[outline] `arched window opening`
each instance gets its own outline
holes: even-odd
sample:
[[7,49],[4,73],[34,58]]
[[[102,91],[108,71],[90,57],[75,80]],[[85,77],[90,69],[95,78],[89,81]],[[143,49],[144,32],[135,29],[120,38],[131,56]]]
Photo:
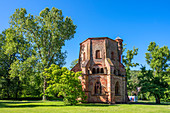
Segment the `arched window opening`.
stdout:
[[95,83],[95,89],[94,87],[95,91],[95,95],[100,95],[102,91],[101,90],[101,83],[99,81]]
[[100,59],[100,50],[97,50],[96,53],[96,59]]
[[116,82],[115,89],[115,94],[116,96],[120,95],[119,92],[119,84],[120,83]]
[[102,67],[101,69],[101,73],[104,73],[104,71]]
[[95,68],[92,69],[92,74],[93,74],[97,73],[95,72]]
[[97,73],[99,73],[99,68],[97,68]]
[[111,52],[111,60],[114,60],[114,52]]
[[90,70],[88,70],[88,74],[90,74]]
[[83,61],[85,61],[85,51],[83,54]]

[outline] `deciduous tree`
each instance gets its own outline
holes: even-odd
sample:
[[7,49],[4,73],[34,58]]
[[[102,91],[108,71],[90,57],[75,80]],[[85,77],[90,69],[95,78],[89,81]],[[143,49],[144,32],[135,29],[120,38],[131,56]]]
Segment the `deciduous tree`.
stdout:
[[47,84],[48,86],[46,91],[50,94],[51,94],[55,95],[57,92],[58,96],[63,96],[65,104],[69,104],[74,105],[78,103],[79,102],[83,102],[81,101],[85,100],[85,93],[83,92],[81,82],[79,78],[81,76],[81,72],[78,72],[74,73],[73,71],[69,71],[66,67],[61,68],[58,66],[53,64],[50,68],[46,69],[45,70],[44,74],[46,75],[47,79]]
[[[134,87],[134,84],[132,82],[134,81],[130,80],[131,78],[130,73],[130,69],[131,67],[135,67],[140,64],[136,63],[133,63],[132,61],[135,55],[136,56],[138,53],[138,48],[135,48],[134,46],[133,50],[127,50],[126,55],[124,55],[122,56],[123,62],[124,66],[125,64],[126,74],[126,83],[127,85],[126,93],[128,92],[127,89],[128,90],[132,91]],[[128,100],[128,94],[126,94],[126,97]],[[126,48],[124,48],[123,50],[124,52]]]
[[[64,61],[66,57],[66,52],[62,52],[61,49],[63,45],[64,47],[66,39],[67,40],[69,40],[74,37],[74,35],[76,27],[73,23],[73,21],[68,17],[64,18],[62,11],[58,9],[53,7],[52,9],[46,8],[40,12],[41,13],[37,16],[31,15],[32,14],[27,14],[26,9],[22,8],[21,9],[17,9],[14,13],[10,18],[10,28],[8,29],[8,33],[6,33],[7,37],[7,43],[5,47],[6,49],[6,54],[11,55],[16,51],[20,52],[17,55],[22,59],[16,60],[20,64],[29,60],[27,60],[28,57],[30,62],[31,58],[35,58],[36,71],[38,71],[42,74],[44,68],[48,68],[52,64],[56,64],[60,66],[62,66],[66,63]],[[18,76],[17,70],[18,69],[14,68],[18,66],[13,66],[11,69],[11,74]],[[45,92],[46,84],[46,78],[44,75],[44,90]],[[44,94],[43,99],[46,99]]]
[[138,78],[140,79],[141,91],[150,92],[151,95],[155,96],[156,102],[157,103],[159,104],[160,103],[160,99],[164,97],[166,91],[168,91],[168,87],[169,87],[166,77],[168,76],[166,71],[169,66],[170,56],[170,51],[167,46],[159,47],[155,42],[151,42],[147,49],[148,51],[145,58],[146,58],[147,64],[149,64],[152,70],[150,71],[146,71],[145,67],[142,67],[142,75]]

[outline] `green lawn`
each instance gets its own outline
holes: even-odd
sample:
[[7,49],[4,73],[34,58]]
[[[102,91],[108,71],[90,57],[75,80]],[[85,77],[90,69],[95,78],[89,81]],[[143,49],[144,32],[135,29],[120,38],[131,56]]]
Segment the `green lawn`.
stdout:
[[40,101],[10,101],[0,100],[0,113],[87,113],[91,112],[98,113],[102,112],[107,113],[170,113],[170,105],[158,105],[152,104],[154,105],[149,105],[148,103],[128,104],[117,104],[113,105],[103,104],[80,104],[76,106],[65,106],[63,102],[61,101],[44,101],[46,102]]

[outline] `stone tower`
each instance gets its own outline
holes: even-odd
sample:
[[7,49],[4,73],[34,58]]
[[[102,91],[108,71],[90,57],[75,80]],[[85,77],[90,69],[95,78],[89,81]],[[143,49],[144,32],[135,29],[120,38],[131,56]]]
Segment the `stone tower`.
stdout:
[[78,71],[82,71],[82,77],[80,78],[82,83],[83,90],[84,90],[88,98],[87,97],[87,102],[97,102],[116,103],[116,102],[121,103],[125,103],[126,101],[126,95],[125,97],[126,91],[126,85],[125,76],[126,74],[125,69],[122,63],[121,62],[122,49],[122,44],[123,40],[119,37],[118,37],[114,40],[111,39],[107,37],[99,37],[97,38],[89,38],[82,42],[80,45],[79,62],[73,67],[72,71],[76,72]]

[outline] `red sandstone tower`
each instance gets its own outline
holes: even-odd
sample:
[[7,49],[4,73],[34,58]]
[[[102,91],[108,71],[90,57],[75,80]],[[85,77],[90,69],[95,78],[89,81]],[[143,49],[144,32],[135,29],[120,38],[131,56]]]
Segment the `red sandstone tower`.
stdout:
[[122,103],[126,102],[126,95],[125,97],[126,91],[126,85],[125,76],[126,74],[125,69],[122,63],[121,62],[122,49],[122,44],[123,40],[119,37],[118,37],[114,40],[111,39],[107,37],[100,37],[96,38],[89,38],[82,42],[80,45],[79,62],[73,67],[72,71],[82,71],[82,75],[83,75],[81,78],[83,90],[84,90],[88,98],[87,97],[87,102],[98,102],[115,103],[117,102]]

